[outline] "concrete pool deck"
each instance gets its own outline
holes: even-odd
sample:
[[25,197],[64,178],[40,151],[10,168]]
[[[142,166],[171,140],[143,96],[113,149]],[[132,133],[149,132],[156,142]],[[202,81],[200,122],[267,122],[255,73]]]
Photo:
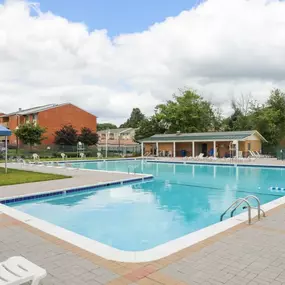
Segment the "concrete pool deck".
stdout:
[[[28,171],[32,171],[46,173],[67,175],[73,177],[64,179],[47,181],[30,183],[6,186],[0,186],[0,199],[38,193],[42,193],[56,190],[94,185],[99,183],[108,182],[131,179],[136,178],[141,178],[146,176],[146,175],[112,172],[74,169],[62,167],[52,167],[33,165],[23,165],[16,163],[9,163],[8,168]],[[1,163],[0,166],[4,166]]]

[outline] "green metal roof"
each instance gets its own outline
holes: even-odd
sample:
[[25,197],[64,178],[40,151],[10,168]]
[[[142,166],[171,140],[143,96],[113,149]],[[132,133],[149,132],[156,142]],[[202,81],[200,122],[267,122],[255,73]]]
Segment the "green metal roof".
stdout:
[[216,132],[194,133],[187,133],[165,134],[158,134],[151,137],[140,140],[143,142],[169,141],[201,141],[206,140],[204,141],[213,140],[223,140],[227,141],[238,140],[242,140],[254,134],[258,136],[261,140],[266,142],[266,139],[257,131],[236,131],[232,132]]

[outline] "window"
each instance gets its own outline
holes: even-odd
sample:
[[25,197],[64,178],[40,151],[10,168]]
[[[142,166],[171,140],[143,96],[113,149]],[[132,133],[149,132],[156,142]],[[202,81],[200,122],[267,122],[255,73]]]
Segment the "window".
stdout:
[[38,114],[33,114],[33,122],[37,122],[38,118]]

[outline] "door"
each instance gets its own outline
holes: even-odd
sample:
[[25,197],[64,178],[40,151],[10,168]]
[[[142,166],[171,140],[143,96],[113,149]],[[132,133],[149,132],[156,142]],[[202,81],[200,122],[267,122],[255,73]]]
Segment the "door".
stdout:
[[208,144],[204,143],[202,145],[202,154],[203,152],[204,156],[207,156],[208,152],[207,149],[207,145]]

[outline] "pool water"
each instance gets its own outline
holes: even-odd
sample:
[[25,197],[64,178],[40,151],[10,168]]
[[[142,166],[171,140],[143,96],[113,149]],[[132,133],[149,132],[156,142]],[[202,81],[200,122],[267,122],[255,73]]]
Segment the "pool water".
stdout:
[[51,197],[32,201],[10,204],[13,207],[24,212],[100,242],[125,251],[137,251],[149,249],[218,222],[223,211],[235,200],[240,197],[244,197],[250,194],[256,195],[260,199],[262,204],[266,203],[283,196],[285,192],[271,190],[271,187],[285,187],[285,169],[274,168],[201,165],[168,164],[148,162],[137,160],[131,161],[120,161],[98,162],[75,163],[73,167],[79,167],[89,169],[143,173],[154,175],[154,179],[147,182],[99,189],[62,196]]

